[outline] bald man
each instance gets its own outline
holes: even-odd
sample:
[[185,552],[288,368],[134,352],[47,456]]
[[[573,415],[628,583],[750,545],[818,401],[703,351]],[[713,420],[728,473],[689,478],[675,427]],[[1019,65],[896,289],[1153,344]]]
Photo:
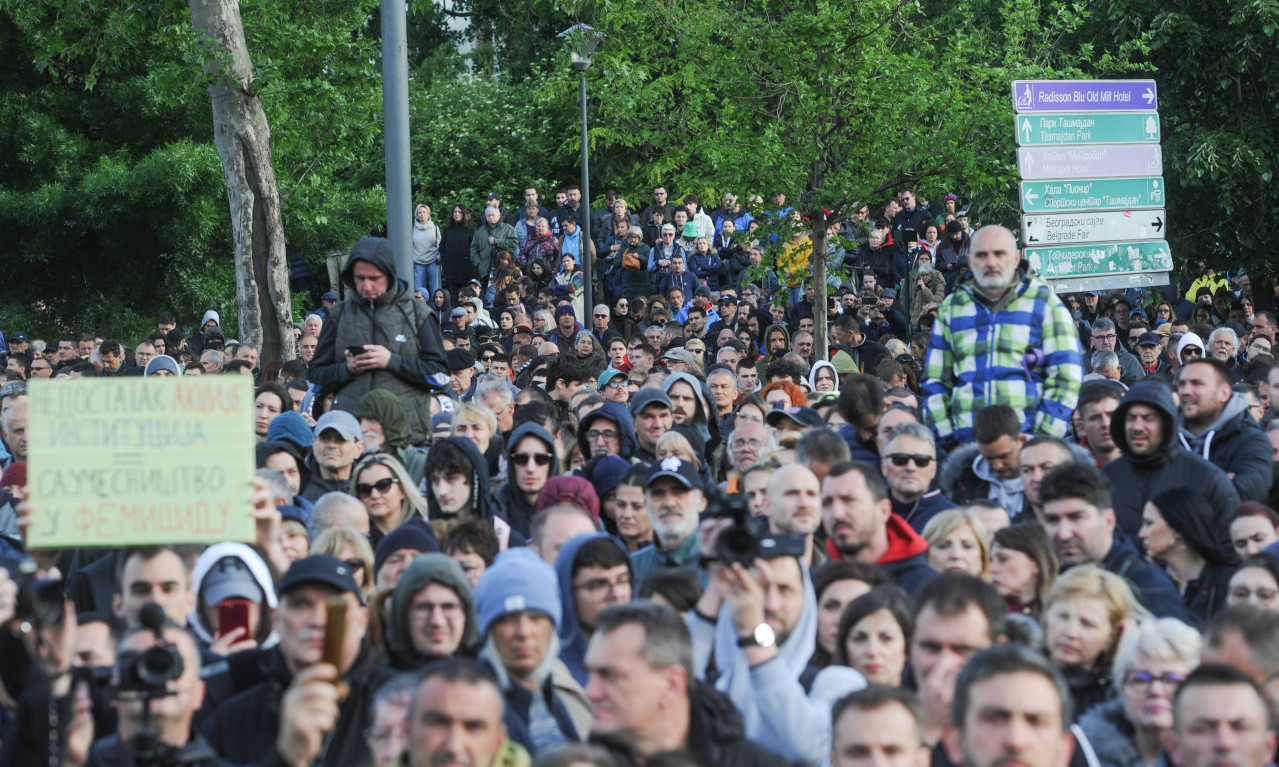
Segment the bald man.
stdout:
[[1065,437],[1084,374],[1079,334],[1072,315],[1047,284],[1034,273],[1023,269],[1015,237],[1006,227],[990,226],[978,230],[971,240],[970,273],[942,303],[927,349],[924,382],[925,424],[934,430],[938,445],[947,450],[974,442],[973,421],[976,411],[989,402],[1007,403],[1018,412],[1022,431]]
[[[775,535],[801,534],[806,537],[805,553],[802,559],[810,569],[822,563],[814,561],[813,535],[821,524],[821,485],[816,475],[807,467],[799,464],[789,464],[775,471],[770,478],[765,495],[761,503],[761,512],[769,521],[770,533]],[[825,557],[818,552],[824,562]]]

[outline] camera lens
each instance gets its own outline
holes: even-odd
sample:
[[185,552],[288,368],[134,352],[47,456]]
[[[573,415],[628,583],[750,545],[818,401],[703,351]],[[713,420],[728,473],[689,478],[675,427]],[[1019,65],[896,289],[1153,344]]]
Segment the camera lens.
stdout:
[[175,679],[181,675],[180,656],[165,647],[153,647],[142,653],[138,660],[137,671],[138,678],[146,685],[158,688],[164,688],[169,680]]

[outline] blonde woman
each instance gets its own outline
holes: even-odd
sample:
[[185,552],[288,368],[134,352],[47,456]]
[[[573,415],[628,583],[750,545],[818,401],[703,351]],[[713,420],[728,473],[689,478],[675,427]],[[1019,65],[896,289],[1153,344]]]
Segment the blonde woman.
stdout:
[[452,435],[469,439],[474,443],[485,460],[491,478],[489,491],[494,493],[506,482],[508,475],[508,459],[498,431],[498,423],[492,410],[478,405],[471,401],[456,405],[452,418]]
[[702,460],[697,454],[688,440],[683,434],[673,431],[667,431],[657,441],[655,445],[656,458],[661,459],[674,456],[691,463],[700,471],[702,467]]
[[938,572],[949,571],[962,572],[989,580],[989,537],[985,526],[974,511],[966,509],[952,509],[938,514],[925,525],[922,535],[929,546],[927,557],[927,564]]
[[435,291],[441,288],[441,276],[440,253],[441,233],[436,223],[431,220],[431,208],[424,204],[418,204],[415,209],[412,236],[412,250],[414,265],[414,278],[415,288],[425,296],[433,295]]
[[1077,565],[1060,576],[1047,595],[1042,613],[1046,649],[1052,661],[1063,673],[1071,690],[1077,717],[1096,704],[1112,697],[1114,690],[1112,683],[1113,662],[1121,639],[1149,617],[1149,613],[1139,604],[1127,582],[1122,578],[1095,565]]
[[380,453],[364,457],[354,468],[352,486],[354,493],[364,506],[369,516],[369,540],[371,547],[375,547],[384,536],[414,516],[425,519],[427,515],[427,503],[401,463],[389,454]]
[[327,554],[340,560],[351,570],[357,584],[360,588],[366,605],[374,594],[375,588],[373,575],[374,555],[373,548],[366,537],[346,525],[338,525],[323,532],[312,542],[311,554]]

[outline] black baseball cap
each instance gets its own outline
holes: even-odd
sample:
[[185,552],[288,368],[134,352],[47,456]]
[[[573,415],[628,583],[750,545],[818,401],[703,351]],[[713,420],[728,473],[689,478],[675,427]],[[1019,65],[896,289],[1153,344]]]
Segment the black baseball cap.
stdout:
[[326,554],[314,554],[305,558],[294,561],[280,582],[278,588],[278,593],[283,595],[300,585],[314,583],[330,586],[340,591],[354,593],[363,605],[362,595],[351,570],[343,561]]
[[658,478],[668,477],[676,480],[689,489],[703,490],[701,475],[692,463],[674,456],[670,456],[654,462],[651,466],[644,485],[647,490]]
[[821,416],[813,409],[802,406],[792,406],[787,408],[771,410],[766,414],[765,419],[768,425],[775,428],[782,419],[788,419],[805,428],[822,427],[826,425]]

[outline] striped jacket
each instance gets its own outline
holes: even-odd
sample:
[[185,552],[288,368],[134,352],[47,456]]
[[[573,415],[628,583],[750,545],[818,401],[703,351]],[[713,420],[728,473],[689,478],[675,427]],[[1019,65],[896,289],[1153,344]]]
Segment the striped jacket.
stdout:
[[943,301],[927,349],[924,382],[925,418],[943,447],[970,444],[975,412],[988,404],[1005,403],[1021,413],[1022,431],[1066,436],[1083,377],[1082,352],[1078,333],[1069,311],[1046,283],[1035,276],[1022,276],[1020,283],[993,305],[975,294],[971,277]]

